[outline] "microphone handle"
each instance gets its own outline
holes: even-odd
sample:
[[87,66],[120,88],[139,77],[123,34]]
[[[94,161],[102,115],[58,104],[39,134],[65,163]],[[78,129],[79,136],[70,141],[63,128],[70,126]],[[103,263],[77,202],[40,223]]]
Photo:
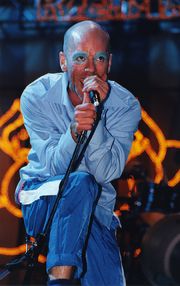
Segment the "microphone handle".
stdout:
[[87,135],[87,131],[85,130],[81,132],[82,133],[78,135],[78,143],[82,144],[83,142],[84,144],[84,140],[85,140]]

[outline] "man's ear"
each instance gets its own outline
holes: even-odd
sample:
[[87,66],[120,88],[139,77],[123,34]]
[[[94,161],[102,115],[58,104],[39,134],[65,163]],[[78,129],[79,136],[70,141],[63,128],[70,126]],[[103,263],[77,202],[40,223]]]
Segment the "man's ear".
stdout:
[[59,55],[59,60],[60,66],[63,72],[66,72],[67,70],[67,63],[65,54],[62,52],[60,52]]
[[112,54],[110,54],[109,57],[108,70],[108,74],[110,72],[112,61]]

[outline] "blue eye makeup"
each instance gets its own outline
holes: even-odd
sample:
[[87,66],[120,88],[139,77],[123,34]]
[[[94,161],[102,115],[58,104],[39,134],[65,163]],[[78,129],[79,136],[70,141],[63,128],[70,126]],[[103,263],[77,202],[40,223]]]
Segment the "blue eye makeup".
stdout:
[[[74,53],[72,57],[73,62],[77,64],[81,64],[79,65],[86,63],[88,60],[89,54],[86,52],[80,51],[78,51]],[[94,57],[94,61],[95,63],[97,62],[102,63],[108,60],[108,54],[106,52],[102,51],[98,52],[97,52]]]
[[87,60],[88,56],[89,55],[85,52],[76,52],[74,53],[72,58],[74,62],[78,64],[82,64]]
[[108,54],[105,52],[97,52],[95,55],[94,60],[99,62],[103,62],[108,60]]

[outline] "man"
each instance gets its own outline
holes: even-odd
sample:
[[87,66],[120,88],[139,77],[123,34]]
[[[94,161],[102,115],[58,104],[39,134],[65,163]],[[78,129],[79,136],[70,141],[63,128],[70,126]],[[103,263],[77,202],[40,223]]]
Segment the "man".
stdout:
[[79,135],[83,132],[92,130],[97,115],[95,106],[91,103],[89,95],[90,91],[97,92],[102,110],[101,117],[94,134],[87,148],[83,158],[77,170],[71,174],[67,186],[64,191],[53,220],[49,236],[47,262],[47,270],[49,277],[49,285],[74,285],[80,281],[82,286],[119,286],[124,285],[124,276],[115,235],[115,231],[119,224],[118,220],[113,214],[115,199],[115,191],[111,184],[112,179],[119,178],[123,170],[140,117],[140,109],[139,104],[132,94],[115,82],[106,80],[111,66],[112,57],[110,50],[109,36],[97,23],[90,21],[83,21],[72,26],[65,34],[63,50],[60,54],[60,65],[63,73],[57,74],[48,74],[31,83],[25,90],[21,98],[21,106],[25,125],[29,134],[32,147],[28,157],[30,163],[20,171],[21,179],[16,192],[22,208],[26,229],[29,235],[35,236],[43,230],[53,206],[59,183],[66,171],[74,150]]

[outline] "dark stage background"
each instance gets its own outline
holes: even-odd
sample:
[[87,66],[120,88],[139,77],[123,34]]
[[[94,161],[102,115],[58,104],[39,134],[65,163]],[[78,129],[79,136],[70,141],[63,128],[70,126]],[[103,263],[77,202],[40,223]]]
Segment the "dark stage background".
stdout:
[[[169,182],[177,173],[176,188],[179,186],[180,142],[179,124],[180,120],[180,22],[178,17],[171,19],[161,19],[155,20],[140,18],[135,20],[113,21],[98,21],[109,31],[112,41],[113,64],[109,78],[116,81],[131,91],[139,100],[143,108],[154,121],[162,132],[166,140],[173,140],[174,144],[168,149],[162,162],[164,178]],[[16,135],[20,131],[20,127],[17,123],[17,128],[11,125],[19,116],[18,106],[16,112],[6,121],[5,116],[15,100],[19,98],[25,86],[38,77],[46,73],[54,73],[60,71],[58,59],[58,54],[62,47],[63,35],[65,31],[74,22],[70,21],[55,23],[47,23],[30,27],[13,22],[0,22],[0,136],[0,178],[1,182],[0,191],[0,264],[7,263],[16,253],[16,247],[24,243],[24,228],[20,212],[15,210],[19,208],[14,201],[13,194],[19,178],[17,169],[11,173],[10,167],[18,160],[10,146],[19,152],[18,146],[29,148],[28,138],[22,140],[23,134],[16,142]],[[153,181],[157,175],[155,165],[146,153],[142,152],[136,158],[141,164],[141,168],[146,171],[148,177]],[[143,120],[139,128],[144,136],[150,141],[153,149],[157,154],[160,148],[158,139],[149,127]],[[0,285],[19,284],[24,275],[18,271],[9,275]],[[126,186],[124,190],[117,187],[118,196],[126,196]],[[22,159],[19,166],[25,163]],[[8,189],[5,185],[8,180]],[[9,135],[6,136],[5,129]],[[6,129],[9,125],[11,129]]]

